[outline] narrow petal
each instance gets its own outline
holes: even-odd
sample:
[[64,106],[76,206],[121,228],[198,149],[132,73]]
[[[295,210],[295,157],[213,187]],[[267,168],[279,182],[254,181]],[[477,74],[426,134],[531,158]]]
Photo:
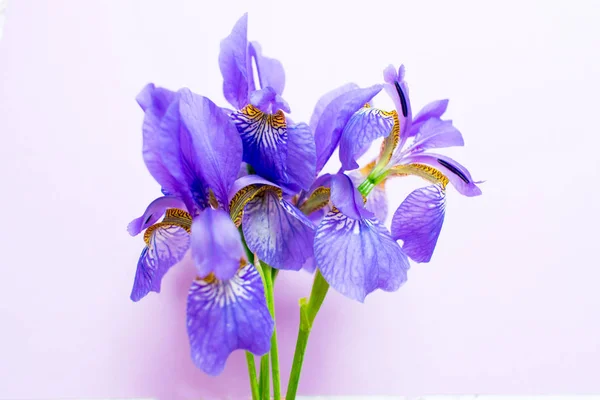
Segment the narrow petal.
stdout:
[[286,172],[286,167],[288,148],[288,131],[285,117],[281,111],[275,114],[267,114],[252,105],[248,105],[232,115],[233,121],[242,139],[243,145],[243,160],[251,165],[257,174],[278,184],[287,183],[289,178]]
[[395,103],[400,125],[400,130],[399,134],[401,139],[404,140],[409,136],[411,132],[410,128],[412,121],[412,110],[409,95],[408,85],[404,80],[405,70],[402,64],[396,73],[394,66],[390,65],[384,70],[385,90]]
[[450,120],[444,121],[438,118],[431,118],[420,124],[418,130],[415,135],[415,140],[405,152],[415,153],[434,148],[443,148],[457,146],[464,146],[464,141],[461,133],[455,128]]
[[236,129],[229,117],[224,111],[207,98],[193,93],[185,88],[181,92],[180,108],[181,122],[190,140],[181,141],[184,166],[193,171],[197,177],[201,177],[205,184],[212,190],[222,206],[227,208],[228,200],[228,193],[233,183],[237,177],[242,159],[242,144]]
[[194,281],[190,289],[187,302],[187,330],[190,342],[192,360],[196,366],[209,375],[218,375],[224,368],[226,360],[233,351],[239,349],[248,351],[259,356],[268,352],[270,348],[270,340],[275,325],[267,307],[261,278],[255,267],[249,264],[238,270],[231,280],[206,279]]
[[406,281],[406,273],[409,267],[408,259],[398,244],[393,240],[385,227],[375,219],[362,219],[358,220],[350,218],[338,211],[333,210],[328,213],[319,226],[316,233],[314,247],[316,263],[327,282],[336,290],[347,297],[363,302],[366,296],[374,290],[395,291]]
[[128,224],[127,230],[132,237],[137,235],[155,223],[162,217],[168,208],[172,208],[185,209],[185,204],[178,198],[171,196],[165,196],[158,198],[149,204],[143,215],[135,219]]
[[440,118],[445,112],[447,108],[449,102],[448,98],[443,100],[437,100],[430,103],[423,107],[416,116],[413,121],[413,125],[423,122],[431,118]]
[[282,95],[285,85],[285,73],[281,62],[275,59],[263,56],[260,44],[257,42],[251,42],[249,45],[249,55],[254,58],[256,64],[259,81],[261,88],[271,87],[278,95]]
[[449,180],[452,185],[462,194],[469,197],[481,195],[482,194],[481,190],[477,185],[478,182],[474,182],[468,170],[463,166],[449,157],[437,154],[427,153],[425,154],[419,154],[406,157],[403,161],[408,164],[413,162],[426,164],[434,167],[440,170]]
[[239,267],[240,261],[245,255],[239,232],[230,218],[229,214],[222,210],[216,210],[208,208],[199,213],[194,219],[192,223],[192,235],[191,239],[192,251],[192,255],[195,263],[196,269],[200,277],[205,277],[212,273],[219,279],[230,279]]
[[295,124],[288,127],[288,142],[287,165],[287,173],[291,184],[297,185],[300,189],[309,190],[316,177],[316,152],[314,138],[309,126],[304,123]]
[[[310,126],[314,129],[314,134],[317,157],[317,173],[321,171],[339,143],[342,132],[352,115],[372,99],[382,89],[381,85],[376,85],[363,89],[352,89],[343,93],[329,102],[322,110],[318,112],[319,117],[315,124]],[[312,124],[314,116],[310,119]],[[322,107],[319,103],[317,107]]]
[[226,99],[234,108],[238,110],[248,104],[248,95],[250,91],[254,90],[253,83],[249,82],[252,78],[251,73],[248,69],[249,62],[248,53],[247,28],[248,17],[246,12],[237,22],[233,28],[231,34],[221,41],[219,60],[219,65],[223,78],[223,92]]
[[391,227],[392,237],[396,240],[403,240],[403,250],[413,260],[420,263],[430,261],[440,233],[444,219],[446,202],[445,190],[439,185],[432,185],[414,191],[404,200],[394,214]]
[[343,170],[353,170],[359,168],[359,164],[355,161],[368,150],[374,140],[380,137],[387,137],[392,130],[394,123],[394,113],[388,112],[375,108],[367,107],[363,107],[352,116],[343,130],[340,141],[339,155]]
[[363,198],[359,191],[354,186],[351,179],[346,175],[341,173],[332,176],[331,185],[331,202],[344,214],[350,218],[354,219],[369,218],[373,217],[373,214],[365,208]]
[[314,226],[309,219],[288,201],[280,197],[278,193],[272,190],[268,190],[260,195],[253,198],[246,206],[244,210],[242,226],[245,240],[250,250],[258,255],[260,259],[264,261],[273,267],[280,269],[297,270],[301,269],[306,260],[313,255]]
[[144,249],[139,259],[133,287],[131,294],[131,300],[138,301],[144,297],[151,291],[160,292],[161,282],[163,277],[170,268],[182,260],[190,246],[190,235],[188,231],[181,226],[164,224],[156,224],[156,229],[154,229],[148,239],[147,245]]

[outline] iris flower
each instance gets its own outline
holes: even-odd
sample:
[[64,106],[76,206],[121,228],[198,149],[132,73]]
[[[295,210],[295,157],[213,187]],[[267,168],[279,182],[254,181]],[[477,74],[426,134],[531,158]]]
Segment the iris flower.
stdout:
[[[276,268],[298,270],[312,254],[315,226],[292,203],[293,191],[309,187],[314,179],[315,161],[314,140],[308,125],[288,122],[282,112],[290,112],[287,104],[280,96],[286,80],[280,62],[262,56],[259,45],[246,40],[247,18],[245,14],[236,24],[230,36],[223,40],[219,62],[224,78],[223,92],[236,111],[220,108],[207,98],[185,89],[174,92],[148,84],[136,98],[145,113],[143,128],[143,158],[150,173],[160,185],[165,195],[153,201],[142,215],[128,225],[130,235],[144,234],[145,246],[139,259],[131,299],[137,302],[151,291],[159,292],[163,276],[190,251],[198,277],[190,287],[187,305],[187,324],[193,362],[206,373],[216,375],[223,370],[226,359],[233,350],[244,349],[260,356],[268,352],[274,323],[266,304],[264,287],[259,273],[245,252],[238,228],[242,229],[248,247],[263,261]],[[238,178],[243,160],[257,173]],[[260,87],[253,82],[252,60],[256,63]]]
[[[257,254],[259,258],[274,268],[299,270],[312,255],[312,246],[315,226],[293,205],[292,196],[302,189],[309,189],[315,178],[316,153],[313,135],[308,125],[304,123],[294,123],[284,116],[291,111],[282,95],[285,84],[285,74],[281,63],[277,60],[263,56],[260,44],[247,41],[247,15],[244,15],[235,25],[230,35],[222,41],[219,62],[224,81],[223,89],[225,97],[236,110],[230,114],[243,142],[243,161],[249,164],[254,173],[271,183],[266,190],[261,192],[246,205],[242,226],[245,239],[250,250]],[[258,82],[254,78],[254,64]]]
[[[405,280],[409,264],[407,256],[417,262],[429,262],[444,220],[446,187],[449,181],[462,195],[471,196],[482,194],[466,168],[446,156],[430,153],[429,149],[464,145],[462,136],[450,121],[441,120],[449,101],[443,100],[430,103],[413,119],[402,65],[399,70],[389,67],[384,71],[384,87],[395,103],[397,109],[392,112],[370,107],[369,102],[382,89],[381,85],[361,90],[351,83],[327,94],[317,103],[311,121],[317,147],[317,171],[321,170],[337,147],[342,166],[337,175],[324,175],[316,180],[311,193],[300,207],[304,211],[310,213],[325,207],[329,209],[320,222],[316,232],[314,246],[316,264],[331,287],[350,298],[361,301],[374,290],[395,291]],[[413,191],[395,211],[390,232],[382,223],[388,214],[384,188],[385,181],[391,176],[417,175],[433,184]],[[360,169],[357,161],[378,137],[385,137],[378,160]],[[403,240],[402,248],[396,241]]]
[[[242,160],[242,145],[238,133],[227,114],[208,99],[185,89],[173,92],[148,84],[136,99],[145,112],[143,130],[143,156],[149,171],[167,194],[151,203],[142,216],[134,220],[128,227],[130,234],[135,235],[143,231],[146,244],[139,261],[131,297],[136,302],[150,291],[160,292],[161,277],[190,250],[198,276],[190,287],[187,305],[187,324],[193,362],[208,374],[220,374],[229,354],[238,347],[262,355],[269,351],[273,322],[266,304],[262,282],[258,271],[246,257],[239,233],[229,214],[231,193]],[[162,222],[156,222],[164,215]]]
[[[247,13],[235,25],[230,35],[222,41],[219,63],[223,78],[223,89],[225,97],[235,109],[232,118],[242,138],[244,150],[243,160],[252,166],[256,174],[278,185],[286,187],[293,192],[303,189],[309,189],[315,177],[315,143],[310,128],[304,123],[294,124],[283,114],[291,112],[288,104],[282,97],[285,84],[285,75],[281,63],[277,60],[263,56],[260,45],[255,42],[247,42]],[[255,65],[259,82],[255,82],[253,65]]]

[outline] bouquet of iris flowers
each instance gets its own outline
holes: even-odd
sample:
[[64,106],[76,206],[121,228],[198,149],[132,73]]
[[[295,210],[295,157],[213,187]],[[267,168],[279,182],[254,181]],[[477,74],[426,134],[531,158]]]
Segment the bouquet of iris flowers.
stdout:
[[[252,399],[282,398],[273,291],[279,271],[304,271],[315,276],[310,296],[300,299],[300,323],[296,348],[285,397],[290,400],[296,396],[305,351],[313,323],[330,287],[352,300],[362,301],[374,290],[395,291],[406,282],[410,259],[418,263],[429,262],[436,245],[444,219],[448,183],[465,196],[480,196],[481,191],[466,168],[450,158],[432,150],[465,144],[461,134],[450,120],[441,119],[449,102],[443,99],[426,104],[414,117],[403,68],[386,67],[381,83],[363,89],[350,83],[326,93],[318,100],[309,123],[294,122],[286,115],[291,109],[282,96],[285,83],[284,69],[278,60],[264,56],[258,43],[247,40],[247,15],[243,16],[221,43],[219,59],[224,95],[232,109],[218,106],[208,98],[184,88],[175,92],[149,83],[136,98],[144,113],[143,128],[143,158],[149,171],[161,187],[162,196],[151,202],[142,215],[127,226],[131,235],[143,234],[145,243],[136,270],[131,299],[138,302],[151,291],[159,292],[163,276],[190,251],[198,277],[191,283],[187,300],[187,328],[194,365],[212,376],[221,373],[231,352],[245,349]],[[385,185],[393,178],[411,175],[422,177],[427,184],[409,194],[394,213],[389,229],[384,224],[388,214]],[[379,138],[383,138],[378,157],[362,167],[356,162]],[[383,90],[394,102],[395,110],[383,110],[372,106],[372,99]],[[341,165],[337,174],[320,174],[337,148]],[[254,356],[261,356],[258,373]]]

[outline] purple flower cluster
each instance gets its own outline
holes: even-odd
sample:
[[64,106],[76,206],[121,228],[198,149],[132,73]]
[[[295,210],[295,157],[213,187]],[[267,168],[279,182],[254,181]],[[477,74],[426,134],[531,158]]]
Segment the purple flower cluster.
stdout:
[[[444,220],[447,183],[468,197],[482,194],[467,169],[446,156],[432,153],[432,149],[463,145],[462,135],[449,120],[441,119],[449,101],[433,101],[413,117],[402,65],[398,71],[390,66],[384,72],[384,82],[364,89],[351,83],[325,94],[317,103],[309,123],[293,123],[286,115],[291,109],[282,96],[285,84],[284,69],[279,61],[263,56],[259,44],[247,41],[247,18],[245,14],[221,43],[219,64],[223,77],[223,92],[233,110],[216,105],[209,99],[184,88],[176,92],[148,84],[136,98],[144,112],[143,133],[143,157],[149,171],[162,188],[162,196],[151,202],[143,214],[128,225],[130,235],[144,234],[145,245],[138,262],[131,298],[137,302],[151,291],[160,292],[162,277],[190,251],[198,277],[191,283],[187,303],[187,327],[194,364],[210,375],[220,374],[231,351],[243,349],[261,356],[269,351],[274,322],[266,303],[264,283],[254,257],[278,270],[319,270],[330,286],[347,297],[362,302],[373,290],[395,291],[405,282],[410,258],[416,262],[429,262]],[[388,215],[384,186],[391,177],[417,175],[430,184],[411,193],[395,211],[390,230],[383,224]],[[384,137],[379,157],[361,169],[357,162],[376,139]],[[384,88],[396,105],[396,110],[386,111],[371,106],[371,99]],[[337,174],[319,174],[337,148],[342,167]]]

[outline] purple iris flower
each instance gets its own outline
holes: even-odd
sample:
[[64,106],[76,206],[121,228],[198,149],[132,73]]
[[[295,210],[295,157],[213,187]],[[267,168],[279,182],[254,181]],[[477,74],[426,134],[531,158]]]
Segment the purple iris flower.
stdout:
[[187,89],[173,92],[148,84],[136,99],[145,112],[143,130],[143,156],[149,171],[168,195],[153,201],[142,216],[131,222],[128,228],[130,234],[137,235],[143,231],[146,244],[139,261],[131,297],[136,302],[150,291],[160,292],[160,279],[191,250],[198,277],[191,286],[188,297],[187,322],[192,358],[196,365],[207,373],[214,375],[221,372],[228,356],[234,349],[245,349],[261,356],[269,350],[274,323],[267,308],[262,282],[257,270],[246,257],[239,233],[230,215],[231,194],[242,160],[242,144],[238,133],[226,112],[204,97],[194,94]]
[[[463,195],[472,196],[482,194],[466,168],[446,156],[430,153],[429,149],[463,145],[462,135],[449,121],[441,120],[449,101],[443,100],[428,104],[413,120],[403,66],[398,71],[389,66],[384,73],[384,87],[396,105],[396,110],[390,112],[369,106],[370,99],[381,90],[381,85],[361,90],[351,83],[324,95],[316,105],[310,125],[314,129],[317,152],[317,172],[321,170],[337,147],[342,166],[338,174],[321,176],[314,183],[311,192],[300,207],[305,212],[317,212],[326,206],[330,209],[321,219],[316,232],[314,246],[316,264],[327,281],[332,287],[348,297],[361,301],[372,291],[378,289],[389,291],[397,290],[405,280],[409,264],[407,256],[418,262],[429,262],[444,220],[446,186],[449,181]],[[384,184],[390,176],[417,175],[433,184],[416,190],[409,195],[395,212],[390,232],[382,223],[387,217],[387,203]],[[378,137],[385,137],[379,158],[360,170],[357,161]],[[396,241],[403,240],[402,248]]]
[[[309,195],[301,201],[300,209],[310,215],[324,211],[322,218],[318,217],[319,224],[316,231],[314,243],[314,262],[331,287],[348,297],[362,302],[368,294],[377,289],[388,291],[396,291],[406,280],[406,273],[409,267],[408,260],[401,248],[391,236],[388,230],[374,215],[364,207],[363,196],[359,193],[349,177],[341,172],[335,175],[323,175],[314,182]],[[360,110],[383,88],[380,84],[367,88],[360,88],[353,84],[348,84],[323,96],[316,105],[310,124],[314,131],[317,154],[317,172],[321,171],[342,139],[342,133],[354,114]]]
[[[314,140],[310,128],[304,123],[295,124],[283,114],[291,112],[288,104],[282,97],[285,84],[285,74],[281,63],[277,60],[263,56],[260,45],[255,42],[247,42],[247,29],[248,19],[246,14],[237,22],[229,36],[222,41],[219,63],[223,78],[223,88],[224,96],[235,109],[231,116],[241,136],[244,149],[243,160],[252,166],[256,174],[278,185],[295,192],[301,189],[309,189],[316,176],[315,166],[316,157]],[[254,64],[258,82],[254,78]]]
[[[445,216],[446,196],[446,187],[449,182],[463,195],[471,197],[483,193],[466,168],[451,158],[430,151],[434,149],[465,145],[462,135],[453,125],[452,121],[441,119],[448,106],[448,100],[440,100],[428,103],[413,119],[407,84],[404,80],[405,71],[402,65],[397,71],[392,65],[384,70],[385,89],[392,98],[396,106],[396,111],[388,112],[374,108],[357,113],[354,117],[363,123],[366,119],[365,113],[375,114],[378,121],[376,125],[394,125],[384,141],[379,159],[365,178],[378,186],[383,184],[388,177],[412,175],[419,176],[430,182],[430,186],[417,189],[406,198],[393,215],[391,230],[394,239],[403,241],[403,249],[410,258],[417,262],[429,262],[437,242]],[[340,158],[350,160],[347,164],[350,168],[360,154],[360,149],[345,151],[340,147]],[[359,130],[348,129],[344,133],[349,139],[360,134]],[[385,203],[385,197],[379,197],[378,207]]]
[[[292,196],[299,191],[309,189],[315,178],[316,151],[312,131],[306,123],[294,123],[284,115],[290,111],[288,104],[281,96],[285,85],[285,74],[281,63],[277,60],[263,56],[259,43],[247,41],[247,19],[247,13],[237,22],[229,36],[222,41],[219,62],[224,81],[223,88],[224,96],[235,109],[230,115],[239,133],[243,144],[243,159],[257,175],[267,180],[269,189],[262,191],[245,205],[242,227],[245,239],[249,249],[257,254],[261,260],[278,269],[299,270],[312,255],[312,244],[315,226],[295,207]],[[254,80],[254,65],[258,81]]]
[[[280,62],[262,56],[258,43],[248,43],[246,38],[247,18],[245,14],[235,26],[230,36],[223,40],[219,62],[224,78],[224,96],[238,111],[232,112],[217,106],[209,99],[185,89],[174,92],[148,84],[136,98],[145,113],[143,128],[143,157],[149,171],[160,185],[165,195],[152,202],[142,216],[131,222],[127,229],[132,236],[144,232],[145,246],[139,259],[131,299],[137,302],[151,291],[160,292],[162,277],[190,251],[198,277],[193,283],[188,296],[187,323],[193,361],[199,368],[212,375],[220,373],[229,354],[236,349],[244,349],[260,356],[269,350],[274,324],[266,304],[262,280],[251,260],[247,260],[238,228],[242,229],[248,247],[263,261],[276,268],[298,270],[313,256],[314,224],[293,205],[294,191],[309,187],[314,179],[316,158],[312,133],[307,124],[291,124],[282,113],[290,110],[281,96],[285,80]],[[258,174],[240,174],[243,160]],[[257,64],[260,88],[254,84],[252,60]]]

